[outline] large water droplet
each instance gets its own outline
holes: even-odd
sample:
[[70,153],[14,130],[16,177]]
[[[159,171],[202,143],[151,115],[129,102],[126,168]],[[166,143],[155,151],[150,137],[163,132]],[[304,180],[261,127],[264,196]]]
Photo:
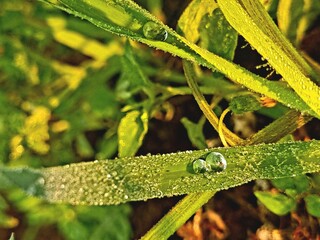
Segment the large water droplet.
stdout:
[[158,41],[165,41],[167,38],[168,34],[166,30],[161,26],[158,24],[154,22],[147,22],[143,27],[143,33],[146,38]]
[[208,167],[211,171],[218,172],[225,170],[227,166],[227,164],[226,160],[222,154],[217,152],[211,152],[206,156],[205,160],[208,166]]

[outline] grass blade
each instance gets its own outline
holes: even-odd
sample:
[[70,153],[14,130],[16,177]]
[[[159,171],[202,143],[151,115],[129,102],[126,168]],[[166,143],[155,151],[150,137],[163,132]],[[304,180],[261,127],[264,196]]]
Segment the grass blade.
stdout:
[[231,0],[227,1],[223,0],[218,0],[219,5],[225,16],[229,22],[252,46],[256,48],[259,53],[273,66],[276,71],[282,75],[282,76],[294,90],[309,106],[315,112],[317,117],[320,118],[320,89],[314,81],[320,82],[319,77],[297,52],[294,48],[281,33],[272,20],[259,1],[253,0]]
[[[200,192],[217,191],[237,186],[256,179],[270,179],[287,177],[320,171],[320,141],[312,141],[308,142],[292,142],[273,144],[266,144],[228,148],[222,148],[210,149],[224,155],[228,165],[225,171],[218,173],[193,174],[188,170],[192,161],[209,151],[207,150],[191,151],[159,155],[122,158],[111,161],[98,161],[48,168],[36,171],[37,178],[42,181],[35,181],[36,191],[30,191],[30,187],[27,183],[16,185],[31,194],[39,195],[51,202],[61,202],[73,204],[100,205],[117,204],[129,201],[143,200],[154,198]],[[22,170],[1,167],[0,171],[1,177],[13,175],[16,182],[22,183],[21,176],[14,174]],[[25,169],[23,178],[30,174],[32,180],[35,173],[32,169]]]
[[[135,40],[164,51],[207,67],[216,71],[217,70],[238,83],[256,92],[260,93],[284,104],[285,105],[314,116],[319,117],[319,115],[316,111],[313,104],[309,106],[291,89],[284,84],[266,80],[237,65],[206,50],[201,48],[185,39],[170,28],[162,23],[151,14],[137,5],[137,4],[129,0],[109,0],[105,1],[99,0],[60,0],[59,2],[48,0],[42,0],[61,9],[91,22],[101,28],[119,35],[128,37]],[[165,41],[161,41],[144,34],[143,28],[148,22],[152,22],[156,24],[157,28],[164,29],[167,33],[167,37]]]

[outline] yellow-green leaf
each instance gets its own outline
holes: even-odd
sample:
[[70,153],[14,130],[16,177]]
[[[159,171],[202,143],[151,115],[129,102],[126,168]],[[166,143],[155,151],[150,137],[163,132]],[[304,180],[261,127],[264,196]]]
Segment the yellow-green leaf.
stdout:
[[146,111],[141,112],[134,110],[127,113],[121,120],[118,129],[119,152],[119,157],[123,157],[134,156],[137,151],[141,145],[145,135],[148,129],[148,115]]

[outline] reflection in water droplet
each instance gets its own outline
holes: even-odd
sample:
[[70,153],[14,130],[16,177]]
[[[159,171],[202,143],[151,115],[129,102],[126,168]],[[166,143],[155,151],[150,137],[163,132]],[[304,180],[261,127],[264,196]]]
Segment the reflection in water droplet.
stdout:
[[218,172],[222,171],[226,169],[227,164],[226,160],[222,154],[217,152],[211,152],[206,156],[205,160],[207,164],[211,170],[212,171]]
[[222,154],[217,152],[210,152],[200,157],[192,162],[192,169],[194,173],[211,173],[220,172],[225,170],[227,166],[227,164],[226,160]]
[[208,169],[207,170],[207,165],[205,161],[206,160],[201,159],[197,159],[193,161],[192,166],[194,173],[203,173],[207,171]]
[[154,22],[147,22],[143,27],[143,33],[146,38],[159,41],[165,41],[167,38],[168,34],[166,30],[161,26],[158,24]]

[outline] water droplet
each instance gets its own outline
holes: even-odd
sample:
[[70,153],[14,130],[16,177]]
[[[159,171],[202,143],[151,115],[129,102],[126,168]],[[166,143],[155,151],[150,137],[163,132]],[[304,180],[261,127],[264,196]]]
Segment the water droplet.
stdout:
[[227,164],[226,160],[222,154],[217,152],[211,152],[206,156],[205,160],[208,166],[208,167],[211,171],[218,172],[222,171],[226,169]]
[[147,22],[143,27],[143,33],[146,38],[158,41],[165,41],[167,38],[168,34],[166,30],[161,26],[158,24],[154,22]]
[[221,153],[217,152],[210,152],[203,155],[201,156],[197,159],[192,162],[192,169],[193,173],[213,173],[220,172],[225,170],[227,166],[227,162],[223,155]]
[[195,174],[196,173],[203,173],[207,171],[208,171],[206,162],[204,161],[206,160],[201,159],[197,159],[195,160],[194,160],[192,164],[192,168]]

